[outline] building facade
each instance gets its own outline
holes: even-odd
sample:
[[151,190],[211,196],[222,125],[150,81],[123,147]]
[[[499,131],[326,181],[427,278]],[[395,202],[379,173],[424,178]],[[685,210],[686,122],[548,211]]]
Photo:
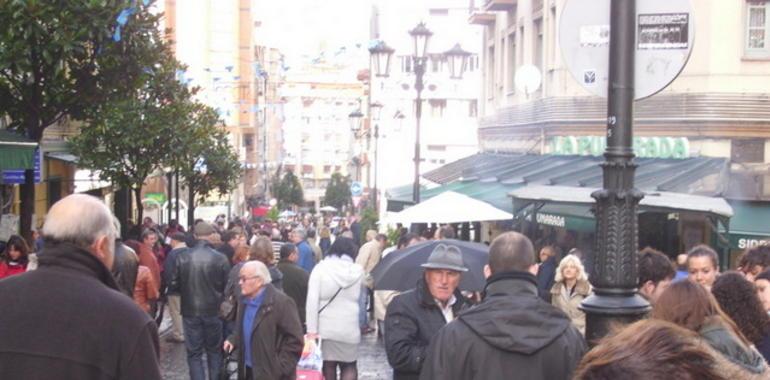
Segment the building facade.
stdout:
[[241,163],[243,174],[236,188],[228,198],[218,200],[229,203],[232,216],[246,213],[246,198],[257,193],[259,154],[257,135],[259,124],[257,104],[257,90],[259,82],[256,48],[254,41],[254,19],[251,0],[223,1],[206,0],[200,1],[166,0],[156,3],[157,11],[163,13],[163,26],[179,61],[188,66],[180,78],[191,86],[199,86],[198,99],[217,110],[229,134],[231,144]]
[[[348,116],[351,111],[359,107],[364,91],[364,85],[356,79],[356,71],[350,66],[316,62],[294,69],[287,73],[279,91],[285,115],[283,126],[282,169],[293,171],[299,178],[302,185],[307,206],[318,210],[322,204],[326,188],[333,173],[349,174],[348,165],[354,146]],[[359,172],[351,173],[354,179],[358,178]]]
[[[416,98],[414,61],[414,42],[408,32],[422,21],[433,33],[429,43],[422,96],[422,113],[420,131],[420,174],[425,173],[478,151],[477,132],[479,109],[481,30],[467,23],[467,0],[429,1],[401,2],[381,1],[375,2],[372,17],[371,39],[383,41],[395,50],[391,61],[389,77],[383,78],[372,74],[369,101],[383,105],[379,119],[370,121],[369,127],[378,126],[379,141],[372,141],[367,152],[371,179],[363,184],[372,189],[376,172],[379,198],[383,199],[384,190],[411,183],[413,179],[416,119],[415,110]],[[448,63],[443,54],[456,44],[471,53],[466,71],[461,79],[450,79]],[[377,162],[373,161],[374,149],[378,149]],[[364,135],[370,138],[371,132]]]
[[[770,84],[770,35],[766,21],[770,5],[769,1],[731,1],[693,0],[690,22],[694,22],[695,36],[689,61],[683,71],[664,91],[635,103],[634,145],[638,156],[667,158],[718,157],[729,159],[730,175],[729,184],[721,195],[729,200],[735,212],[731,225],[746,234],[743,245],[731,237],[731,249],[736,252],[751,244],[767,243],[770,230],[747,227],[748,214],[769,215],[770,185],[770,110],[767,106]],[[606,125],[606,100],[589,94],[571,74],[562,58],[558,37],[560,20],[567,0],[477,0],[471,3],[469,21],[483,30],[482,80],[480,106],[479,146],[483,152],[594,155],[602,154]],[[523,65],[533,65],[539,69],[542,86],[529,94],[516,89],[516,73]]]

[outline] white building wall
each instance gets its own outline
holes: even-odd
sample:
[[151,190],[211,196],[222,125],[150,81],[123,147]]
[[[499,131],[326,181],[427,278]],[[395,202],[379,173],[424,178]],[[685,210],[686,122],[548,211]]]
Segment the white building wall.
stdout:
[[[379,11],[379,37],[395,50],[388,79],[373,77],[371,99],[384,105],[378,125],[380,133],[378,173],[378,187],[382,195],[384,190],[412,182],[414,173],[414,149],[416,121],[414,107],[416,92],[414,88],[415,78],[412,70],[407,71],[406,66],[414,50],[413,38],[407,33],[421,21],[434,33],[429,44],[429,54],[443,53],[459,42],[463,49],[476,54],[468,71],[461,80],[449,79],[449,69],[445,61],[434,73],[432,63],[428,60],[424,82],[420,145],[421,155],[420,173],[424,173],[477,152],[477,121],[481,70],[477,66],[481,45],[482,28],[467,24],[468,2],[464,0],[425,0],[412,2],[402,1],[374,1]],[[405,118],[396,118],[397,113]]]

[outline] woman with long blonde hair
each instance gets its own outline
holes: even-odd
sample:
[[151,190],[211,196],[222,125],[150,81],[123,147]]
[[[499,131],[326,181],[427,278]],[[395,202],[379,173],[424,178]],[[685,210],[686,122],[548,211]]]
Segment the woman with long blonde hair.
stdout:
[[577,256],[570,254],[563,258],[560,262],[555,275],[555,282],[550,291],[552,304],[566,313],[581,333],[585,334],[585,313],[579,307],[582,301],[589,296],[591,289],[586,272],[583,265]]

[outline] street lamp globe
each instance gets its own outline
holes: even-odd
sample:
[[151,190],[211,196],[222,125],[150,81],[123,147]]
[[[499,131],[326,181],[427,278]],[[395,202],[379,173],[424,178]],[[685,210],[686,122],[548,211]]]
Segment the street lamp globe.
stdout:
[[387,45],[384,41],[378,40],[374,46],[369,48],[369,50],[376,77],[388,77],[389,75],[391,59],[395,50]]
[[373,121],[379,121],[381,116],[381,113],[383,106],[380,102],[375,102],[370,104],[370,114],[372,118]]
[[420,22],[415,28],[409,31],[409,33],[412,37],[414,41],[414,57],[419,58],[425,58],[427,53],[429,40],[433,33],[426,27],[424,22]]
[[467,68],[468,63],[468,59],[471,55],[471,53],[462,49],[459,44],[455,44],[453,48],[445,52],[444,55],[447,59],[450,71],[450,77],[453,79],[462,79],[462,77]]
[[351,131],[357,134],[361,130],[362,126],[363,118],[364,116],[360,109],[357,109],[349,114],[349,119]]

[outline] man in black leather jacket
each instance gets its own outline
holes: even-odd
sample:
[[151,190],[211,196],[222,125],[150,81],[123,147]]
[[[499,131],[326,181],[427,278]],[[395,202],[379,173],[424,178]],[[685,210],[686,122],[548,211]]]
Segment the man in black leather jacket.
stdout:
[[215,250],[210,242],[216,232],[212,226],[204,222],[195,225],[194,232],[196,243],[186,254],[177,256],[171,277],[170,290],[179,292],[181,300],[181,310],[190,377],[193,380],[205,380],[202,356],[205,349],[207,355],[210,378],[215,379],[221,365],[222,359],[221,347],[222,343],[222,323],[218,316],[219,307],[223,299],[223,294],[230,268],[229,263],[225,255]]

